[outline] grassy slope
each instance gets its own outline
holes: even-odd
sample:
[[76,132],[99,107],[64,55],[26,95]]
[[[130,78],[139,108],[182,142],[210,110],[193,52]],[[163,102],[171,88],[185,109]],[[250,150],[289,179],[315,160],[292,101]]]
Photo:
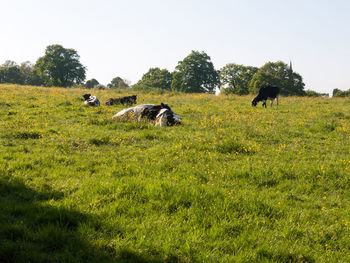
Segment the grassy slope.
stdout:
[[[161,128],[145,124],[111,122],[111,116],[124,107],[117,106],[94,108],[84,106],[81,97],[86,90],[27,87],[0,85],[0,261],[17,262],[196,262],[265,261],[288,262],[350,262],[350,237],[349,232],[350,210],[350,99],[281,98],[279,108],[251,108],[250,97],[169,94],[161,95],[139,94],[138,104],[167,102],[184,121],[182,126]],[[94,91],[101,102],[122,95],[112,91]]]

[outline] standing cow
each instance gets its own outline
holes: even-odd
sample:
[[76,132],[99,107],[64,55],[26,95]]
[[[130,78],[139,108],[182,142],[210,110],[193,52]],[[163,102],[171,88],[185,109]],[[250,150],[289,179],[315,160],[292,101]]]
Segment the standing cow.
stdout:
[[258,102],[263,101],[262,106],[266,108],[266,101],[267,99],[271,100],[271,104],[270,105],[272,108],[273,100],[276,99],[277,106],[278,104],[278,99],[280,91],[281,90],[277,87],[273,86],[265,86],[261,88],[260,89],[258,94],[252,101],[252,106],[256,106]]

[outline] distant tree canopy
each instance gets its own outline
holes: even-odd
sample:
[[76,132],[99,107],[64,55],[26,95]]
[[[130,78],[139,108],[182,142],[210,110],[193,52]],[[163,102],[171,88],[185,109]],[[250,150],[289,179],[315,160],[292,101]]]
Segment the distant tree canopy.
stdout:
[[250,82],[249,89],[250,93],[257,93],[259,89],[263,86],[268,85],[273,85],[281,88],[281,95],[292,95],[301,96],[305,95],[304,87],[305,85],[303,82],[302,77],[297,73],[293,72],[292,68],[286,64],[280,61],[276,62],[269,62],[262,66],[254,76]]
[[184,82],[184,73],[178,71],[174,71],[172,74],[172,78],[171,89],[174,91],[185,91],[184,85],[183,80]]
[[33,64],[32,63],[28,61],[21,63],[21,65],[17,65],[17,63],[13,61],[7,60],[5,63],[0,66],[0,83],[11,83],[15,84],[36,85],[42,85],[43,83],[39,76],[36,73],[33,68]]
[[129,87],[129,85],[126,80],[125,80],[120,77],[117,77],[113,78],[111,82],[107,85],[108,88],[113,89],[124,89]]
[[333,97],[350,97],[350,89],[345,91],[342,91],[338,89],[334,89],[333,92]]
[[119,81],[118,86],[119,89],[125,89],[130,87],[129,84],[129,82],[125,79],[121,79],[123,80]]
[[[235,94],[239,95],[254,94],[262,87],[268,85],[278,86],[281,90],[281,95],[304,96],[325,96],[328,94],[320,93],[309,90],[305,91],[302,76],[293,71],[291,64],[288,65],[281,61],[275,62],[268,62],[260,68],[231,63],[226,65],[219,71],[215,69],[210,57],[203,51],[193,51],[181,61],[178,62],[174,72],[170,73],[167,69],[161,69],[157,67],[151,68],[142,77],[132,88],[136,90],[149,91],[153,89],[162,90],[169,90],[190,93],[214,93],[219,85],[223,94]],[[29,60],[18,65],[15,61],[7,60],[0,67],[0,83],[10,83],[30,85],[39,85],[69,87],[75,84],[81,84],[85,79],[85,73],[86,69],[79,61],[80,57],[74,49],[67,49],[60,45],[51,45],[46,47],[45,55],[39,58],[34,66]],[[95,79],[90,79],[85,83],[85,87],[89,88],[110,89],[124,89],[129,87],[130,82],[120,77],[116,77],[106,86],[102,85]],[[341,91],[334,88],[333,93],[334,97],[342,97],[349,96],[349,91]]]
[[315,91],[310,90],[306,90],[305,92],[305,96],[310,97],[329,97],[329,94],[327,93],[319,93]]
[[133,87],[133,88],[138,89],[143,89],[145,90],[153,88],[157,89],[166,90],[170,90],[171,87],[172,77],[171,73],[166,69],[161,69],[157,67],[155,68],[150,68],[148,72],[143,75],[141,80],[136,83]]
[[14,61],[10,60],[6,60],[1,66],[2,67],[12,67],[16,66],[17,68],[18,64]]
[[46,48],[44,56],[39,58],[36,63],[34,67],[34,71],[38,74],[43,81],[45,85],[50,86],[55,86],[68,87],[74,84],[81,84],[85,79],[85,72],[86,68],[80,63],[79,59],[80,57],[74,49],[67,49],[60,45],[51,45]]
[[95,87],[96,85],[100,84],[97,80],[93,78],[94,79],[91,79],[87,81],[86,80],[85,86],[87,89],[91,89]]
[[119,87],[119,83],[123,80],[121,77],[115,77],[115,79],[114,77],[108,85],[109,88],[117,88]]
[[205,92],[214,93],[216,88],[219,84],[219,73],[214,67],[209,56],[204,52],[192,51],[191,54],[184,58],[184,60],[178,62],[178,64],[175,69],[175,72],[173,72],[172,77],[174,80],[171,85],[171,89],[176,91],[189,92],[196,92],[200,93]]
[[24,84],[31,84],[35,85],[34,81],[35,77],[33,71],[33,64],[29,61],[25,61],[20,64],[19,69],[22,75]]
[[220,83],[221,91],[226,94],[233,94],[242,95],[249,94],[249,84],[254,75],[257,73],[258,69],[257,67],[245,66],[232,63],[225,66],[220,70]]
[[0,83],[7,83],[24,84],[24,77],[18,66],[17,65],[15,66],[1,66],[0,69]]

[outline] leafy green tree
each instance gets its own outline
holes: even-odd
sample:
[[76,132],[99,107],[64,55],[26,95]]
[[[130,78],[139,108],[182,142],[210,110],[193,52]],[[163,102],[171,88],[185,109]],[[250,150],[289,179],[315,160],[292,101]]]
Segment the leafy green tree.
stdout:
[[0,69],[0,83],[7,83],[20,84],[24,84],[24,77],[18,66],[17,65],[15,66],[1,66]]
[[121,79],[123,80],[119,81],[118,86],[119,89],[124,89],[129,88],[129,82],[125,79]]
[[183,82],[184,80],[183,73],[178,71],[174,71],[172,74],[172,77],[171,90],[176,91],[185,92],[185,86]]
[[29,79],[26,84],[38,86],[44,86],[45,84],[44,79],[43,79],[41,74],[39,70],[34,66],[30,74]]
[[343,91],[338,89],[334,89],[333,92],[333,97],[350,97],[350,89],[346,91]]
[[254,75],[257,73],[258,69],[257,67],[245,66],[232,63],[225,66],[220,70],[220,83],[221,91],[226,94],[233,94],[244,95],[249,93],[249,84]]
[[124,89],[129,87],[128,81],[124,79],[123,79],[120,77],[117,77],[113,78],[111,82],[106,86],[111,89],[115,89],[119,88],[120,89]]
[[210,58],[205,52],[192,51],[191,54],[185,57],[183,61],[179,61],[173,74],[173,77],[177,80],[170,86],[174,90],[186,92],[196,92],[200,93],[205,92],[214,93],[216,88],[219,84],[219,74],[217,70],[215,70]]
[[122,78],[118,76],[118,77],[113,78],[112,80],[108,85],[108,87],[112,89],[114,88],[114,89],[119,87],[119,82],[123,80]]
[[24,80],[24,84],[29,84],[30,86],[33,78],[34,78],[33,73],[33,67],[34,65],[29,61],[25,61],[20,64],[19,69],[22,75]]
[[80,57],[74,49],[67,49],[60,45],[51,45],[46,48],[44,56],[39,58],[35,64],[34,68],[37,73],[44,81],[45,85],[50,86],[55,86],[68,87],[74,84],[81,84],[85,79],[85,74],[86,68],[80,63],[79,59]]
[[249,86],[250,93],[257,93],[262,86],[271,85],[277,86],[281,89],[280,92],[283,95],[292,95],[301,96],[305,95],[304,87],[305,85],[303,82],[301,75],[293,71],[291,66],[289,66],[281,61],[276,62],[269,62],[259,69],[252,79]]
[[91,89],[95,87],[96,85],[100,84],[97,80],[93,78],[94,79],[91,79],[87,81],[86,81],[85,85],[87,89]]
[[[22,62],[19,66],[15,62],[8,60],[2,65],[8,68],[7,73],[8,71],[7,75],[9,75],[7,80],[12,82],[13,83],[31,85],[44,85],[43,81],[36,70],[34,70],[34,65],[29,61]],[[12,67],[16,67],[18,69],[16,69]],[[19,69],[20,73],[18,71]]]
[[340,89],[333,89],[332,96],[335,97],[338,92],[342,92],[341,91]]
[[6,60],[0,67],[0,83],[8,83],[19,84],[23,84],[25,83],[25,79],[23,74],[20,68],[16,62],[10,60]]
[[319,93],[315,91],[311,90],[306,90],[305,92],[305,96],[310,97],[329,97],[329,94],[327,93]]
[[146,89],[155,88],[157,89],[170,90],[171,87],[172,77],[171,73],[166,69],[161,69],[157,67],[155,68],[150,68],[148,72],[144,74],[141,80],[133,86],[136,89],[141,89],[139,88]]
[[10,60],[6,60],[1,66],[2,67],[11,67],[18,66],[18,64],[14,61]]
[[104,85],[102,84],[98,84],[94,86],[94,89],[103,90],[107,89],[108,88]]

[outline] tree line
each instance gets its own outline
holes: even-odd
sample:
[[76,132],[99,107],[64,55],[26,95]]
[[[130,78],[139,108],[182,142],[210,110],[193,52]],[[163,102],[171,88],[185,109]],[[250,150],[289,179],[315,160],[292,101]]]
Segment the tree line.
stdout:
[[45,55],[39,58],[34,65],[28,61],[18,65],[14,62],[9,60],[4,63],[0,68],[0,83],[10,83],[30,85],[52,86],[69,87],[75,84],[81,84],[85,79],[86,68],[79,61],[80,57],[74,49],[67,49],[59,45],[51,45],[46,48]]
[[280,61],[275,63],[269,62],[260,68],[235,64],[228,64],[219,70],[215,70],[209,56],[204,52],[194,51],[183,60],[178,62],[174,72],[170,73],[167,69],[151,68],[148,72],[144,74],[141,80],[133,86],[135,89],[159,88],[176,91],[185,92],[205,92],[214,93],[218,86],[223,94],[231,94],[244,95],[252,93],[257,93],[260,88],[265,85],[272,85],[280,87],[282,95],[294,95],[301,96],[306,95],[304,88],[304,84],[300,75],[292,70],[292,67]]
[[[309,96],[328,96],[328,94],[318,93],[314,91],[306,90],[303,81],[302,76],[294,71],[291,62],[289,65],[281,61],[273,62],[268,62],[260,68],[231,63],[218,70],[215,69],[210,57],[205,52],[193,51],[181,61],[180,60],[172,73],[166,69],[154,68],[150,68],[137,83],[131,86],[129,81],[118,76],[112,79],[106,87],[93,78],[85,82],[86,75],[86,67],[79,62],[80,57],[75,49],[67,49],[60,45],[51,45],[46,48],[44,56],[40,57],[34,65],[30,61],[24,62],[19,65],[12,61],[6,61],[0,68],[0,83],[10,83],[30,85],[69,87],[78,85],[82,85],[86,88],[109,89],[122,89],[131,88],[137,91],[163,90],[190,93],[214,93],[218,87],[223,94],[231,94],[244,95],[257,93],[260,87],[267,85],[272,85],[280,87],[282,95]],[[349,96],[350,90],[345,92],[335,89],[332,96]]]
[[64,87],[70,87],[78,85],[84,85],[85,88],[124,88],[129,87],[129,82],[126,80],[119,77],[113,78],[111,82],[106,87],[98,82],[96,79],[92,79],[85,82],[86,76],[86,67],[80,63],[80,57],[75,49],[67,49],[60,45],[51,45],[46,47],[45,54],[37,60],[35,64],[33,64],[29,61],[24,62],[19,65],[14,61],[8,60],[0,66],[0,83],[8,83],[28,85],[45,86],[49,87],[53,86]]
[[333,89],[333,97],[350,97],[350,89],[345,91],[342,91],[338,89]]

